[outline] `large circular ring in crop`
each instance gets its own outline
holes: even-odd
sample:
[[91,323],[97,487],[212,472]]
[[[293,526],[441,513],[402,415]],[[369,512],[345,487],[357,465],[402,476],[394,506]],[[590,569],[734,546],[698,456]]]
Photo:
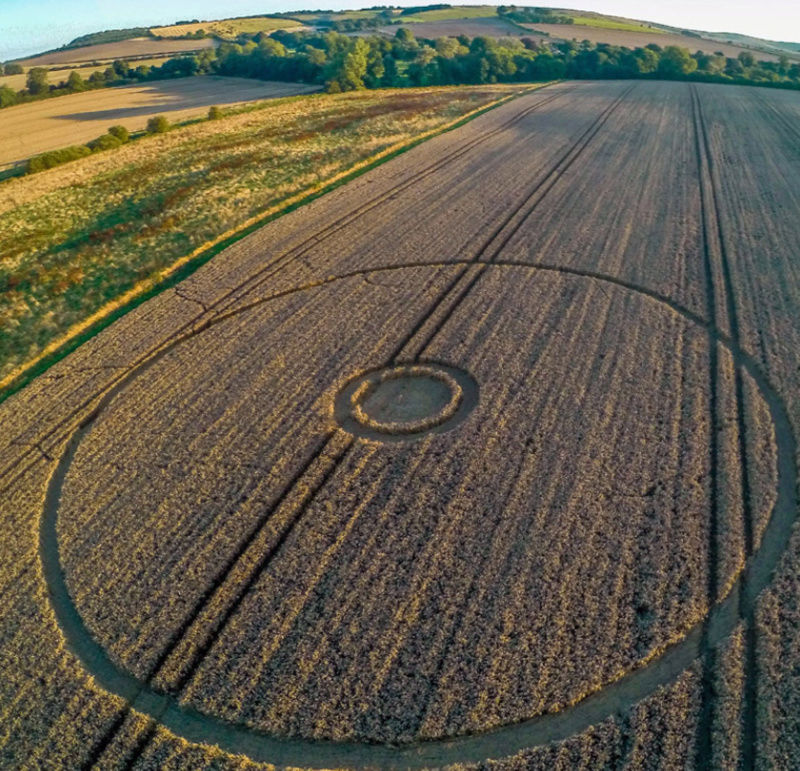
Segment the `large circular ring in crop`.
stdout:
[[355,436],[383,442],[416,440],[430,433],[440,433],[451,430],[464,420],[477,402],[478,387],[473,378],[463,370],[445,365],[432,363],[421,363],[410,365],[395,365],[359,375],[349,381],[337,395],[334,407],[334,414],[341,427]]
[[[737,627],[742,605],[751,607],[759,593],[767,587],[782,555],[797,516],[796,444],[784,403],[754,358],[707,320],[668,297],[617,278],[560,267],[533,266],[517,263],[499,263],[486,267],[487,275],[502,276],[507,284],[531,274],[563,278],[562,286],[581,293],[592,287],[603,292],[612,288],[622,301],[654,308],[665,325],[676,319],[693,331],[693,341],[726,350],[731,362],[749,376],[765,407],[765,423],[774,433],[777,480],[773,505],[758,547],[709,614],[689,628],[684,636],[597,690],[563,709],[479,732],[399,746],[355,741],[331,741],[305,737],[278,736],[193,708],[175,694],[166,693],[134,675],[109,654],[92,634],[70,594],[59,549],[58,524],[60,510],[71,508],[65,488],[83,444],[120,402],[115,401],[130,387],[147,389],[144,373],[158,373],[161,359],[213,328],[277,298],[256,301],[210,322],[203,328],[171,342],[160,354],[132,370],[98,403],[76,431],[56,467],[48,489],[41,529],[42,565],[56,616],[69,646],[92,675],[96,683],[180,737],[190,741],[217,745],[226,751],[277,764],[308,767],[344,767],[423,768],[509,756],[525,748],[565,739],[627,708],[680,675],[701,653],[701,644],[718,645]],[[318,283],[313,288],[329,287],[347,279],[406,270],[418,265],[354,272]],[[407,448],[400,446],[361,449],[386,462],[387,480],[396,467],[390,462]],[[373,494],[379,502],[382,488],[377,484],[356,491],[351,512]],[[428,445],[432,452],[440,451],[451,438],[446,436],[409,446],[413,451]],[[498,393],[489,393],[486,375],[471,367],[481,380],[481,407]],[[536,441],[515,448],[501,447],[498,452],[506,455],[537,451]],[[264,364],[248,355],[241,358],[258,376]],[[611,349],[603,353],[597,370],[600,376],[615,352]],[[650,489],[619,491],[647,498]],[[281,294],[281,298],[300,293],[312,287],[303,287]],[[131,430],[139,430],[138,416],[131,414]],[[521,330],[527,319],[510,319]],[[458,264],[428,265],[433,271]],[[438,546],[423,530],[419,536]],[[267,398],[273,392],[266,386],[262,392]],[[562,352],[555,337],[555,354]],[[188,354],[184,361],[193,364],[195,360]],[[223,434],[208,432],[212,440]],[[193,405],[187,401],[181,409],[187,410]],[[469,420],[464,429],[480,421]],[[408,521],[398,517],[401,528]]]

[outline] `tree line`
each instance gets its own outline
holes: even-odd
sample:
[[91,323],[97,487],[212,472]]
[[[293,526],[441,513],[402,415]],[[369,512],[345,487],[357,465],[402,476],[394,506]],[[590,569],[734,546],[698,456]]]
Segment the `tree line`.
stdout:
[[[46,67],[35,67],[29,70],[26,77],[26,87],[16,91],[7,86],[0,85],[0,108],[47,98],[113,86],[190,76],[212,71],[213,67],[214,52],[210,50],[200,52],[196,55],[166,59],[161,66],[139,65],[134,61],[117,60],[105,69],[92,72],[86,79],[77,68],[72,70],[65,82],[52,85],[49,81],[51,74]],[[22,74],[23,68],[19,65],[11,63],[0,67],[0,75]]]
[[444,37],[433,40],[416,39],[407,28],[401,27],[393,37],[349,37],[334,32],[290,32],[280,29],[270,36],[262,34],[243,44],[223,44],[217,51],[209,70],[220,74],[277,80],[301,81],[322,84],[330,91],[385,87],[474,84],[561,79],[654,78],[756,84],[800,89],[800,64],[792,63],[784,56],[777,61],[757,61],[751,52],[742,52],[734,59],[720,54],[691,53],[685,48],[652,44],[634,49],[586,41],[540,42],[532,38]]
[[52,96],[106,86],[204,74],[214,74],[324,85],[329,92],[388,87],[476,84],[572,79],[644,78],[690,80],[800,88],[800,65],[783,56],[778,61],[756,61],[754,54],[744,51],[734,58],[721,54],[691,53],[685,48],[652,44],[634,49],[585,41],[539,41],[533,38],[443,37],[434,40],[416,39],[409,29],[401,26],[394,36],[347,36],[333,30],[261,33],[191,55],[174,58],[157,67],[119,61],[85,79],[74,70],[65,85],[50,86],[45,68],[34,68],[28,72],[26,88],[16,92],[7,87],[0,87],[0,107]]

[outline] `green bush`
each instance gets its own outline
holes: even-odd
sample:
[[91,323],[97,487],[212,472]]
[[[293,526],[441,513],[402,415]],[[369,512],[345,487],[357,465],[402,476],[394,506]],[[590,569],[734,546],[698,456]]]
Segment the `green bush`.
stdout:
[[88,143],[88,147],[94,152],[114,149],[121,146],[123,144],[121,140],[109,133],[101,136],[98,138]]
[[16,75],[23,74],[24,70],[22,65],[14,63],[9,63],[5,65],[5,75]]
[[108,129],[108,134],[118,139],[121,143],[125,143],[129,141],[130,136],[129,132],[127,128],[121,125],[115,125]]
[[213,106],[209,108],[208,117],[209,120],[217,120],[222,118],[223,116],[222,110],[217,106]]
[[17,103],[18,99],[17,93],[7,86],[0,86],[0,108],[13,105]]
[[34,157],[29,160],[27,166],[27,173],[33,173],[41,171],[90,155],[92,151],[88,146],[74,146],[42,154]]
[[170,126],[169,122],[165,116],[156,116],[149,119],[147,125],[147,132],[151,134],[164,133],[169,130]]

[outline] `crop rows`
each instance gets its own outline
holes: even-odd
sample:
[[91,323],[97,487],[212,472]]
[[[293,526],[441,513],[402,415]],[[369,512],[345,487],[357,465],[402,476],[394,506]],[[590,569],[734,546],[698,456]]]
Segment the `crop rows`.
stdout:
[[[406,744],[485,731],[572,705],[657,656],[703,618],[728,592],[761,540],[776,491],[776,434],[764,394],[741,367],[737,344],[756,355],[786,401],[800,384],[788,348],[796,337],[790,219],[776,219],[775,207],[795,200],[797,179],[789,173],[792,102],[787,95],[768,96],[770,108],[749,133],[751,97],[737,89],[698,88],[696,98],[684,84],[584,84],[472,146],[444,137],[434,141],[452,149],[447,164],[434,143],[251,236],[182,286],[178,293],[151,303],[64,363],[61,375],[14,399],[52,431],[65,414],[47,403],[64,392],[67,412],[85,395],[78,368],[108,364],[122,369],[92,373],[95,392],[170,331],[209,320],[206,330],[174,346],[135,377],[86,425],[61,489],[57,524],[61,559],[72,598],[86,625],[120,667],[204,713],[276,735]],[[557,746],[515,750],[495,768],[635,766],[657,756],[667,768],[695,763],[793,765],[791,709],[797,545],[793,542],[774,589],[755,610],[742,605],[742,623],[671,684]],[[30,436],[19,448],[41,445],[42,460],[9,493],[9,554],[16,569],[3,569],[5,614],[27,618],[20,632],[0,641],[11,713],[2,719],[9,763],[27,746],[15,726],[27,719],[37,751],[140,767],[248,767],[174,738],[157,723],[88,684],[70,654],[59,647],[30,538],[59,443]],[[394,360],[439,361],[468,371],[480,385],[480,403],[456,430],[410,443],[381,444],[355,440],[336,428],[331,405],[343,382]],[[768,145],[760,172],[737,155]],[[44,674],[28,695],[23,688],[35,661]],[[506,116],[524,112],[542,96],[506,109]],[[501,126],[500,117],[486,120],[474,136]],[[722,334],[711,335],[697,319],[707,318]],[[760,248],[754,237],[770,243],[769,264]],[[784,280],[778,291],[766,263]]]

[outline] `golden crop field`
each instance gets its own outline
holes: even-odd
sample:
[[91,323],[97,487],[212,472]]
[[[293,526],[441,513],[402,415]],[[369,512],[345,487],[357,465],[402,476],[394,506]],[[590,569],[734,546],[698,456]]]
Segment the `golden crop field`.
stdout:
[[225,20],[211,21],[151,28],[150,32],[157,37],[172,38],[194,33],[199,30],[226,39],[234,39],[239,35],[245,33],[251,34],[261,32],[269,32],[279,29],[296,29],[302,27],[298,22],[292,19],[265,17],[245,17]]
[[[798,517],[800,287],[796,264],[800,178],[794,171],[800,101],[796,93],[686,82],[564,82],[526,93],[416,147],[238,240],[184,280],[121,317],[1,405],[0,496],[4,518],[0,655],[0,758],[8,767],[416,769],[795,768],[800,764],[800,536]],[[229,118],[228,132],[192,127],[198,177],[226,141],[241,154],[243,179],[256,164],[235,141],[269,133],[266,111]],[[72,191],[54,175],[40,190],[19,191],[22,206]],[[310,97],[334,111],[375,94]],[[177,168],[188,150],[168,134],[152,150],[170,150]],[[224,177],[232,208],[243,205],[231,177]],[[330,116],[326,133],[358,130]]]
[[313,92],[320,88],[305,84],[267,81],[219,76],[199,76],[94,90],[4,108],[0,128],[0,167],[17,164],[35,155],[75,144],[83,144],[105,133],[111,125],[122,124],[132,132],[146,128],[148,119],[156,115],[165,115],[172,123],[205,115],[210,105],[226,106]]
[[125,41],[99,44],[55,51],[18,61],[22,66],[35,67],[89,62],[171,54],[179,54],[215,47],[215,42],[210,39],[188,40],[157,40],[153,38],[134,38]]

